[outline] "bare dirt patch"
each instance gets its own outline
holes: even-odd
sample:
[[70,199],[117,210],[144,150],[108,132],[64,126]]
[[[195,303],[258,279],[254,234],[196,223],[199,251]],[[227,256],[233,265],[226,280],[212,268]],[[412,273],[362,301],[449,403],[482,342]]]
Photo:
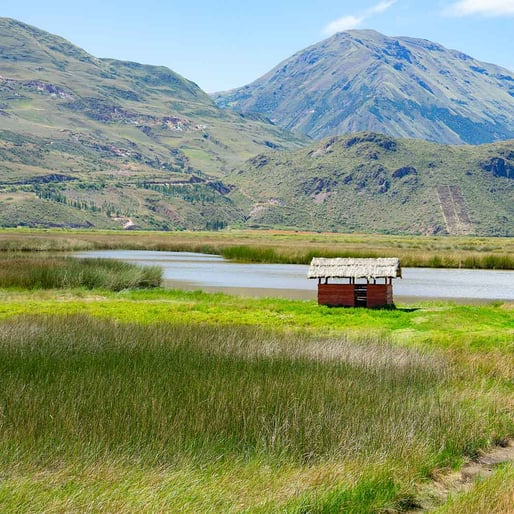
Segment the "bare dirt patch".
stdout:
[[514,440],[509,440],[504,445],[496,447],[491,450],[480,455],[476,459],[465,464],[459,471],[447,473],[442,473],[435,476],[433,481],[422,487],[417,502],[417,507],[409,511],[411,513],[427,512],[445,502],[449,496],[466,492],[472,489],[478,480],[486,478],[492,474],[498,465],[509,462],[514,462]]

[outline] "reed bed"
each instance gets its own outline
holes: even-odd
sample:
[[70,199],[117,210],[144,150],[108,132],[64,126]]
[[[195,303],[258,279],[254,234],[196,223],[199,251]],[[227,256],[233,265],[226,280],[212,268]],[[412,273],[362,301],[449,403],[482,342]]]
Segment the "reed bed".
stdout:
[[293,249],[278,251],[273,248],[264,248],[244,246],[231,246],[219,249],[221,254],[225,259],[241,262],[296,264],[309,264],[314,257],[320,257],[335,258],[339,257],[360,258],[399,257],[403,267],[450,268],[489,269],[507,270],[514,269],[514,256],[507,254],[481,254],[476,252],[469,255],[457,252],[440,254],[434,252],[413,254],[412,251],[406,251],[402,249],[383,249],[379,251],[362,249],[344,250],[334,250],[330,248],[321,248],[304,252]]
[[109,259],[77,259],[69,257],[44,257],[29,255],[16,255],[8,258],[4,257],[0,259],[0,287],[5,288],[40,289],[56,289],[71,288],[102,289],[116,291],[133,288],[147,288],[158,287],[162,280],[162,269],[156,266],[141,266]]
[[222,255],[228,259],[247,262],[284,263],[307,264],[314,257],[400,257],[403,267],[464,268],[487,269],[514,269],[514,245],[511,238],[397,236],[350,234],[329,234],[264,231],[192,232],[161,233],[155,232],[122,232],[24,231],[0,231],[0,252],[22,252],[75,251],[109,249],[123,249],[173,251],[189,251]]
[[[237,325],[218,326],[189,323],[126,324],[82,315],[66,316],[20,316],[0,322],[0,473],[9,481],[16,471],[41,477],[47,470],[95,468],[108,461],[130,468],[182,470],[186,484],[195,476],[201,484],[210,483],[204,475],[215,462],[218,478],[227,468],[244,470],[253,465],[257,477],[266,469],[339,469],[359,463],[359,472],[352,471],[352,478],[317,481],[315,494],[299,485],[285,493],[282,485],[272,500],[275,509],[282,503],[284,512],[332,512],[331,508],[352,512],[369,512],[408,499],[409,482],[436,467],[452,465],[512,428],[509,421],[483,405],[472,408],[455,393],[459,379],[443,358],[406,348],[398,348],[379,336],[317,340],[310,336]],[[178,495],[168,495],[165,510],[197,511],[209,494],[205,487],[184,507],[188,485]],[[232,499],[212,507],[211,511],[239,510]],[[392,477],[389,470],[409,467],[404,483]],[[252,498],[247,505],[262,506],[263,498]],[[377,473],[378,464],[386,462],[388,471]],[[88,504],[73,505],[73,498],[66,508],[87,508]],[[142,511],[151,512],[155,505],[146,504]],[[242,475],[235,480],[255,480]]]

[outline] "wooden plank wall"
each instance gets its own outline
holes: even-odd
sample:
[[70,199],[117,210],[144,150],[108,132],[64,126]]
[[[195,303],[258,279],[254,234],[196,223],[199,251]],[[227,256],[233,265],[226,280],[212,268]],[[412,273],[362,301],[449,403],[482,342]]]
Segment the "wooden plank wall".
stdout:
[[354,284],[318,284],[318,304],[332,306],[346,306],[350,307],[354,306]]
[[373,308],[374,307],[378,307],[386,305],[393,305],[392,284],[369,284],[367,288],[367,307]]
[[[318,302],[320,305],[337,306],[344,306],[351,307],[355,305],[355,285],[351,284],[318,284]],[[384,306],[393,304],[393,295],[392,284],[367,284],[367,307],[371,308]]]

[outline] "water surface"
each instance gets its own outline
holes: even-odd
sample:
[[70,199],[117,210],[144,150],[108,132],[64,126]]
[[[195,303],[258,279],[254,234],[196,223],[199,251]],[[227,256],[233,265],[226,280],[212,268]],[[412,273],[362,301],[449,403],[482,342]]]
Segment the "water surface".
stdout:
[[[187,289],[201,289],[207,291],[219,291],[252,296],[270,296],[311,299],[316,297],[317,281],[307,279],[308,265],[237,263],[225,260],[222,256],[185,252],[139,251],[129,250],[103,250],[73,253],[79,257],[94,257],[111,258],[146,265],[157,265],[163,268],[165,280],[168,286]],[[396,299],[461,299],[482,301],[503,300],[514,300],[514,271],[416,268],[402,268],[403,279],[394,280],[394,295]]]

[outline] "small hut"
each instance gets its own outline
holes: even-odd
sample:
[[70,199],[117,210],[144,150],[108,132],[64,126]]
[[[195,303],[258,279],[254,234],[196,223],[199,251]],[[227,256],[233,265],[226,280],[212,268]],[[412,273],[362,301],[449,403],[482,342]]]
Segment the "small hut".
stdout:
[[[313,258],[308,274],[308,279],[318,279],[318,304],[332,306],[363,307],[373,308],[374,307],[393,306],[393,298],[392,279],[401,276],[401,270],[399,258]],[[329,279],[333,279],[336,281],[329,284]]]

